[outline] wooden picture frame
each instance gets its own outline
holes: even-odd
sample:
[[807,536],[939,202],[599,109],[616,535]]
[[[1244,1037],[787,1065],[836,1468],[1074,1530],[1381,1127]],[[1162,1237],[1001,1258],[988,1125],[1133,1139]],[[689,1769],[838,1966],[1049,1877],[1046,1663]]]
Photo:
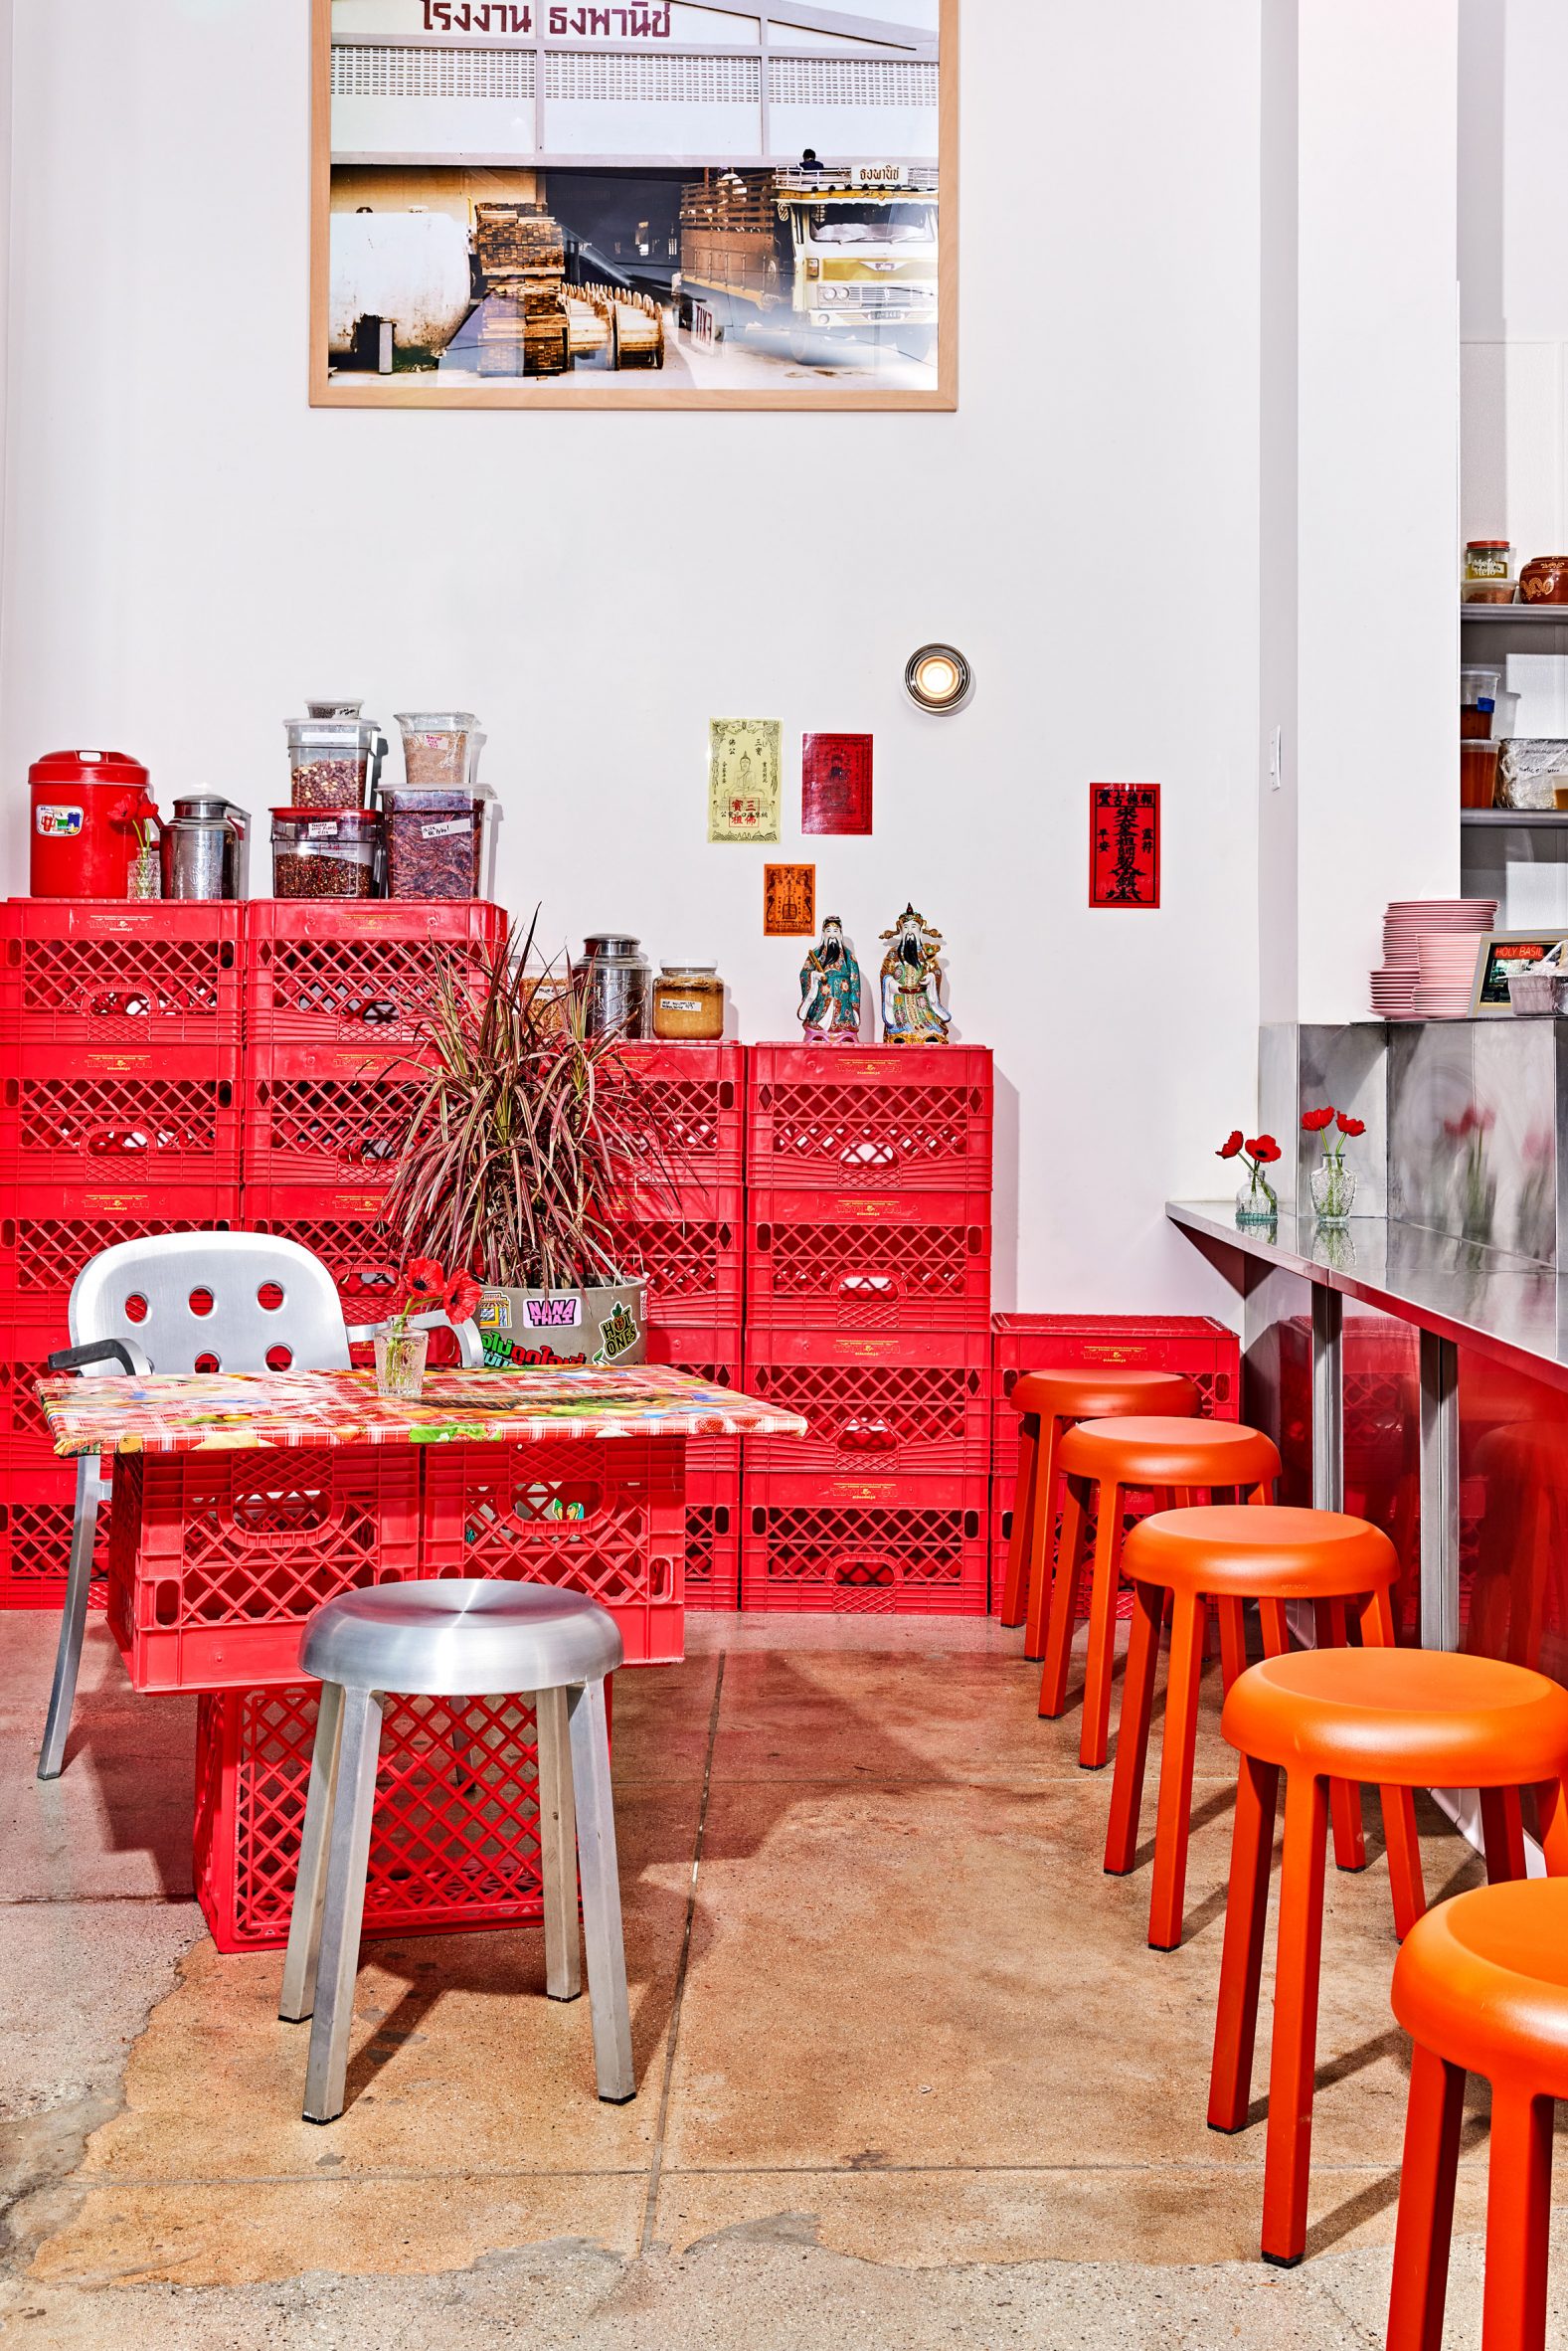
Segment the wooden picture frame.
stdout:
[[[1568,976],[1568,931],[1549,925],[1539,929],[1498,932],[1478,936],[1476,972],[1470,1001],[1470,1016],[1479,1018],[1513,1017],[1507,989],[1508,963],[1524,965],[1534,963],[1555,946],[1563,949],[1562,967]],[[1530,951],[1509,956],[1507,949]]]
[[[310,404],[320,408],[954,410],[958,407],[958,0],[935,0],[936,28],[898,22],[891,0],[825,5],[796,0],[784,15],[802,34],[799,48],[771,47],[770,22],[680,0],[598,9],[546,0],[311,0]],[[784,163],[781,142],[811,122],[813,106],[827,122],[935,125],[936,162],[823,149],[819,165]],[[665,107],[671,129],[714,122],[701,153],[579,154],[573,145],[596,129],[594,105],[621,90],[633,93],[599,119]],[[422,130],[460,138],[463,119],[507,136],[529,119],[531,145],[397,144]],[[584,232],[601,217],[618,228],[639,187],[648,204],[634,251],[615,236],[613,260]],[[757,24],[756,42],[681,44],[669,32],[707,14],[719,25]],[[908,101],[853,104],[866,74],[880,69]],[[333,146],[335,98],[363,138],[377,143]],[[836,275],[844,311],[808,307]],[[405,189],[403,207],[355,201]],[[563,123],[562,151],[551,153],[553,107]],[[333,231],[347,216],[371,215],[365,229]],[[467,287],[451,229],[467,240]],[[541,228],[518,224],[544,196]],[[756,113],[755,148],[737,135]],[[479,204],[485,204],[486,261],[480,255]],[[934,0],[912,0],[908,13],[930,15]]]

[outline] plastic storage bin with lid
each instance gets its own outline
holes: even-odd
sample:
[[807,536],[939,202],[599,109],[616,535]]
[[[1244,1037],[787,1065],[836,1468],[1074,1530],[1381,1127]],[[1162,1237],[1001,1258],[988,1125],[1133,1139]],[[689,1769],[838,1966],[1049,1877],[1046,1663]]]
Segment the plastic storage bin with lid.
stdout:
[[312,704],[307,718],[285,722],[291,774],[290,802],[295,808],[361,809],[379,777],[387,746],[377,722],[360,719],[356,705],[328,705]]
[[477,776],[480,752],[486,739],[473,712],[463,711],[397,713],[397,722],[402,732],[406,779],[410,785],[450,786],[473,782]]
[[382,817],[377,814],[350,808],[332,810],[293,807],[272,811],[273,895],[280,899],[367,899],[375,895],[382,836]]
[[493,861],[493,820],[498,812],[489,786],[471,783],[446,786],[381,782],[377,794],[385,814],[387,895],[395,899],[459,900],[488,896],[487,877]]

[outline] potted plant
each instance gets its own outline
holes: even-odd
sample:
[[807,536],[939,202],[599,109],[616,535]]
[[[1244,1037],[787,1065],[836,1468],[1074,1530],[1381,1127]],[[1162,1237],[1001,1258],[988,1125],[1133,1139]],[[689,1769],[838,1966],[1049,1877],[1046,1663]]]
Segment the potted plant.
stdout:
[[620,1225],[631,1193],[665,1187],[664,1159],[643,1089],[618,1052],[618,1035],[588,1033],[582,996],[567,980],[533,962],[533,927],[520,946],[515,937],[494,950],[477,976],[449,968],[441,972],[425,1031],[428,1083],[411,1117],[387,1204],[387,1220],[410,1251],[474,1274],[483,1288],[477,1317],[488,1362],[643,1361],[646,1284],[629,1261]]

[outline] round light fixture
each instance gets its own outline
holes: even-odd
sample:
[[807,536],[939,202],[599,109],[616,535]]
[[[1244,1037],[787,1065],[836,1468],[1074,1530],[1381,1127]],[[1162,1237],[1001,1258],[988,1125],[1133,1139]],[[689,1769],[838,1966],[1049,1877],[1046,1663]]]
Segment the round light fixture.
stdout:
[[953,646],[942,644],[927,644],[911,656],[905,671],[906,689],[918,707],[933,713],[947,713],[956,710],[967,701],[973,689],[973,674],[965,657]]

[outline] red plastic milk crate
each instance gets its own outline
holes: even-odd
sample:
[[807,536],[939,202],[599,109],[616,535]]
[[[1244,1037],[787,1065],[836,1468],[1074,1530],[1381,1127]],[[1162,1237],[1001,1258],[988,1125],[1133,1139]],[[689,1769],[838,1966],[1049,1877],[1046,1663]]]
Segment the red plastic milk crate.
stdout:
[[751,1048],[748,1087],[748,1174],[753,1185],[839,1189],[856,1185],[930,1189],[989,1187],[991,1172],[993,1080],[990,1050],[959,1046],[811,1047],[798,1044],[764,1044]]
[[404,1137],[426,1094],[427,1081],[408,1059],[390,1068],[360,1047],[282,1044],[253,1048],[248,1055],[244,1107],[244,1177],[248,1186],[386,1187],[393,1176]]
[[9,1045],[0,1082],[0,1182],[10,1187],[96,1187],[122,1180],[137,1184],[235,1186],[240,1176],[240,1053],[238,1045],[189,1047],[138,1044],[72,1051],[46,1044]]
[[985,1615],[987,1605],[988,1482],[984,1476],[958,1478],[759,1475],[747,1468],[742,1519],[742,1605],[747,1611]]
[[747,1461],[753,1471],[787,1475],[813,1471],[987,1476],[991,1460],[990,1336],[987,1331],[930,1333],[918,1339],[877,1333],[752,1332],[742,1385],[747,1393],[805,1417],[810,1429],[804,1440],[760,1437],[748,1441]]
[[510,928],[505,910],[489,902],[300,902],[275,900],[251,901],[246,927],[247,1032],[251,1046],[265,1049],[284,1044],[345,1049],[386,1058],[415,1046],[434,1000],[439,971],[465,971],[476,984]]
[[629,1664],[678,1661],[683,1654],[682,1621],[685,1521],[681,1445],[677,1440],[545,1440],[535,1444],[455,1443],[424,1447],[423,1575],[456,1578],[503,1576],[584,1592],[615,1617]]
[[297,1674],[300,1624],[315,1606],[351,1588],[414,1578],[421,1572],[420,1451],[414,1447],[287,1448],[122,1456],[115,1465],[110,1547],[109,1623],[138,1691],[235,1689]]
[[[738,1606],[742,1444],[739,1437],[708,1437],[689,1440],[686,1447],[685,1551],[685,1605],[690,1612],[732,1611]],[[739,1329],[713,1330],[652,1325],[647,1334],[648,1361],[681,1367],[714,1385],[742,1388],[742,1335]]]
[[94,1180],[70,1187],[32,1185],[17,1189],[0,1212],[0,1292],[27,1303],[52,1309],[63,1324],[70,1289],[85,1265],[102,1250],[126,1239],[181,1231],[234,1229],[240,1222],[240,1192],[238,1184],[143,1184]]
[[[1204,1415],[1232,1421],[1239,1419],[1241,1390],[1240,1342],[1228,1327],[1209,1317],[1083,1316],[1005,1313],[992,1318],[994,1415],[992,1515],[993,1592],[999,1598],[1011,1531],[1019,1418],[1009,1399],[1022,1372],[1053,1367],[1132,1367],[1179,1371],[1197,1383]],[[1128,1525],[1148,1514],[1148,1501],[1130,1508]],[[1087,1577],[1079,1593],[1079,1613],[1087,1610]]]
[[928,1332],[985,1331],[990,1324],[991,1192],[752,1190],[748,1192],[747,1321],[752,1332],[799,1330],[882,1331],[919,1339]]
[[[452,1699],[389,1696],[384,1714],[364,1911],[366,1936],[451,1932],[530,1923],[542,1917],[536,1747],[533,1711],[516,1699]],[[280,1948],[287,1940],[315,1729],[317,1690],[292,1684],[206,1696],[198,1708],[194,1864],[197,1896],[220,1953]]]
[[[63,1602],[69,1565],[76,1486],[75,1463],[57,1462],[53,1470],[6,1474],[0,1499],[0,1610],[59,1609]],[[89,1605],[100,1609],[105,1603],[109,1537],[108,1513],[99,1511]]]
[[337,1286],[346,1322],[374,1321],[383,1314],[402,1262],[403,1247],[380,1219],[384,1195],[382,1186],[321,1186],[251,1183],[245,1187],[242,1202],[244,1228],[295,1241],[324,1262]]
[[[685,1189],[713,1192],[741,1184],[744,1165],[746,1048],[737,1043],[695,1044],[625,1042],[617,1048],[618,1057],[634,1079],[643,1114],[658,1136],[666,1180]],[[603,1084],[614,1085],[614,1060],[605,1063]],[[654,1213],[658,1213],[656,1184]]]
[[239,1047],[242,1029],[242,906],[234,902],[130,904],[13,899],[0,906],[0,1017],[8,1040],[75,1053],[87,1048],[137,1047],[218,1053]]
[[737,1183],[708,1189],[698,1186],[680,1188],[667,1198],[647,1201],[620,1217],[617,1228],[623,1251],[625,1275],[644,1275],[649,1285],[648,1317],[667,1328],[739,1326],[744,1315],[745,1211],[743,1190]]

